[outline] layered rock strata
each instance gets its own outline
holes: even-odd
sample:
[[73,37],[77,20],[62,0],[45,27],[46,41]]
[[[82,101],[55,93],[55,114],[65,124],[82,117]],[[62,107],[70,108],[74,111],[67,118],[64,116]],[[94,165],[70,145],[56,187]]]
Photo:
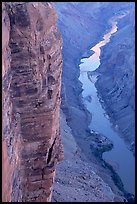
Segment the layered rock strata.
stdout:
[[51,3],[23,2],[5,2],[2,6],[2,72],[3,82],[2,86],[3,90],[2,95],[3,115],[2,120],[3,124],[2,145],[2,196],[3,202],[25,202],[30,201],[35,202],[50,201],[52,193],[52,187],[54,179],[56,163],[63,159],[63,150],[60,137],[60,93],[61,83],[62,61],[61,48],[62,50],[62,43],[61,36],[56,26],[57,17]]

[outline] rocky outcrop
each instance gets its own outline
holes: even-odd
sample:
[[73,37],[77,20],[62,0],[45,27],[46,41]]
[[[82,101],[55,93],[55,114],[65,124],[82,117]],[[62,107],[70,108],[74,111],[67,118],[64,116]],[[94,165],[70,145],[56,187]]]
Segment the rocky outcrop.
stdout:
[[[62,140],[64,148],[64,160],[59,164],[57,168],[55,181],[54,184],[52,200],[54,202],[120,202],[124,201],[124,198],[120,195],[116,195],[108,185],[95,172],[96,167],[94,163],[89,163],[81,152],[72,134],[70,127],[67,125],[65,116],[61,110],[61,130]],[[96,135],[96,140],[99,140],[101,145],[105,144],[109,144],[105,138],[106,137],[101,137],[97,138],[98,134],[93,134]],[[97,170],[101,172],[101,169]],[[92,145],[94,146],[93,142]]]
[[126,16],[122,19],[118,21],[118,31],[112,37],[110,43],[103,47],[102,50],[101,60],[101,64],[97,71],[99,75],[96,85],[97,89],[105,104],[107,112],[112,119],[112,121],[116,126],[132,151],[135,152],[135,77],[135,23],[134,4],[132,1],[127,9]]
[[57,17],[51,3],[25,2],[5,2],[2,6],[2,72],[3,82],[2,86],[3,90],[3,96],[2,100],[3,110],[3,119],[2,150],[2,196],[3,202],[25,202],[30,201],[35,202],[50,201],[52,193],[52,187],[54,179],[56,163],[63,159],[63,151],[60,136],[60,95],[61,83],[62,61],[61,48],[62,50],[62,43],[61,36],[56,26]]

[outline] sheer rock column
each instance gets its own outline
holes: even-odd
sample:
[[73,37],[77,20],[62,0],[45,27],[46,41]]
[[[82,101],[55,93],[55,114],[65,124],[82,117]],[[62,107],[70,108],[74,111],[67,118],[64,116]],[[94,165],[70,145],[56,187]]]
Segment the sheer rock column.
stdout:
[[51,200],[53,182],[54,182],[56,164],[63,159],[63,150],[60,137],[60,94],[61,84],[62,62],[62,39],[56,25],[57,17],[55,12],[51,3],[33,2],[4,2],[2,10],[3,19],[2,20],[2,62],[3,92],[2,104],[3,106],[3,114],[2,119],[3,123],[2,148],[2,197],[3,201],[12,202],[24,202],[31,201],[35,202],[39,201],[42,202]]

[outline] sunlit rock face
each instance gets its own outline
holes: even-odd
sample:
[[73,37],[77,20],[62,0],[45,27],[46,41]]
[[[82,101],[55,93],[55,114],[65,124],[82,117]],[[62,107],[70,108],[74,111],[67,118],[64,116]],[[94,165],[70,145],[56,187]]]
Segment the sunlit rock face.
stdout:
[[56,164],[63,159],[63,153],[60,135],[60,124],[59,120],[60,114],[60,93],[61,83],[62,61],[61,48],[62,50],[62,43],[61,36],[56,26],[57,16],[51,3],[25,2],[15,2],[9,3],[7,2],[2,4],[2,57],[3,97],[2,99],[3,111],[2,158],[2,196],[3,202],[24,202],[31,201],[35,202],[50,201],[52,193],[52,187],[54,179]]

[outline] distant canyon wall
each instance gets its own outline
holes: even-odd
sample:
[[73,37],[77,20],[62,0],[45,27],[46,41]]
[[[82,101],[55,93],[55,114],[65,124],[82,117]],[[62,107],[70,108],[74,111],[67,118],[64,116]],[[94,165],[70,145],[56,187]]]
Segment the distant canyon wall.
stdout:
[[[87,117],[84,110],[81,99],[82,85],[78,79],[80,74],[79,64],[82,57],[87,57],[91,55],[90,48],[96,45],[99,41],[103,39],[103,35],[107,33],[107,32],[111,27],[108,22],[111,18],[120,14],[128,10],[132,10],[133,4],[135,3],[127,2],[66,2],[54,2],[59,18],[58,22],[58,26],[62,34],[63,42],[63,62],[62,85],[62,101],[61,106],[63,110],[67,117],[67,121],[69,125],[72,129],[75,136],[79,140],[80,136],[83,137],[83,129],[88,129]],[[121,53],[117,53],[117,48],[115,51],[111,45],[111,49],[108,48],[108,56],[106,56],[106,60],[110,61],[110,56],[120,55],[121,56],[117,56],[118,63],[122,63],[124,53],[122,53],[125,47],[119,48]],[[76,114],[79,113],[84,120],[83,126],[79,126],[80,121]],[[109,83],[103,84],[105,89],[105,85],[109,90]],[[102,75],[102,83],[103,81],[103,77],[106,78],[104,70],[104,75]],[[125,63],[128,56],[126,54]],[[124,28],[128,30],[126,31],[131,30],[128,28]],[[75,129],[73,124],[76,124]],[[111,77],[109,79],[111,84]],[[104,59],[101,60],[102,64]],[[87,134],[86,130],[84,135]],[[127,44],[126,40],[124,44]],[[131,72],[129,75],[133,75]],[[132,84],[130,88],[132,90]],[[133,19],[131,16],[131,21]],[[133,62],[132,64],[128,66],[132,66]],[[110,89],[113,87],[111,85]],[[127,50],[124,52],[128,52]],[[117,75],[119,74],[117,71]],[[124,101],[124,97],[122,100]],[[109,46],[109,44],[106,45]]]
[[56,26],[57,16],[51,3],[27,2],[3,2],[2,7],[2,94],[2,131],[2,202],[39,202],[51,201],[52,187],[54,180],[56,165],[59,161],[63,159],[63,150],[60,135],[60,96],[61,84],[62,62],[62,41],[60,33]]
[[109,115],[113,120],[114,124],[117,126],[125,140],[129,144],[130,148],[134,153],[135,149],[135,12],[134,3],[130,3],[130,7],[127,10],[127,15],[122,19],[118,20],[118,31],[111,37],[111,41],[107,45],[102,48],[101,55],[101,65],[97,70],[100,74],[98,81],[96,82],[96,86],[100,95],[103,99],[105,103]]

